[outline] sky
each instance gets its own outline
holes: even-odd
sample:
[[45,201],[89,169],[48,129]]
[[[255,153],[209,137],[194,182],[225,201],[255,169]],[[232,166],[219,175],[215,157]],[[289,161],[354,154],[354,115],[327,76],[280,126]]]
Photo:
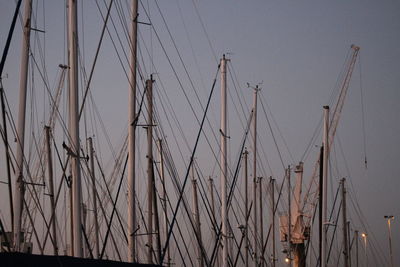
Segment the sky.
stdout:
[[[322,106],[329,104],[332,90],[336,88],[350,44],[361,47],[338,128],[335,150],[337,166],[332,178],[332,193],[336,190],[339,178],[346,177],[350,183],[352,197],[357,198],[364,216],[384,253],[388,253],[387,228],[383,215],[395,215],[392,227],[394,252],[400,250],[400,233],[397,218],[400,214],[398,190],[400,182],[396,161],[400,147],[397,139],[400,135],[399,115],[400,83],[400,3],[396,1],[351,0],[327,1],[266,1],[184,0],[164,1],[142,0],[139,5],[139,21],[147,23],[151,22],[154,28],[140,23],[139,49],[144,52],[140,64],[145,74],[154,73],[157,92],[164,100],[155,100],[157,107],[161,112],[167,94],[189,144],[183,145],[182,152],[186,162],[198,130],[198,125],[192,109],[200,119],[203,111],[196,99],[195,91],[204,107],[217,68],[218,60],[224,53],[231,60],[229,67],[235,74],[235,83],[227,81],[233,97],[237,85],[244,102],[230,99],[228,104],[231,163],[235,162],[237,148],[242,136],[243,123],[248,115],[242,112],[239,104],[246,104],[244,110],[249,111],[253,95],[245,83],[260,84],[262,98],[270,109],[279,130],[278,145],[281,149],[284,165],[297,164],[301,159],[322,115]],[[93,79],[91,93],[96,102],[114,148],[122,145],[127,117],[127,80],[109,36],[106,32]],[[66,62],[64,8],[63,1],[44,1],[34,1],[37,28],[45,30],[46,34],[36,33],[35,54],[39,54],[39,42],[43,49],[49,83],[54,89],[57,79],[57,65]],[[89,74],[102,27],[100,14],[94,1],[79,1],[80,9],[78,18],[83,64]],[[6,94],[15,118],[18,100],[19,60],[21,36],[21,25],[18,21],[2,79]],[[261,109],[259,141],[265,150],[270,167],[262,167],[261,174],[265,177],[273,176],[280,180],[283,170]],[[0,1],[0,48],[4,47],[15,6],[14,1]],[[199,165],[214,171],[204,174],[219,176],[203,138],[197,156]],[[212,125],[219,128],[219,93],[212,99],[207,132]],[[316,139],[305,162],[306,175],[310,173],[322,139]],[[174,155],[180,160],[178,148],[166,126],[167,135]],[[41,104],[37,104],[37,122],[42,123],[47,118]],[[36,95],[44,94],[45,90],[42,82],[36,77],[35,84],[40,88]],[[111,35],[121,53],[114,29],[110,26]],[[113,17],[116,28],[120,23],[115,9]],[[357,221],[357,215],[350,209],[350,220]],[[105,15],[105,3],[98,0],[101,10]],[[400,254],[394,253],[396,264],[400,264]],[[360,223],[356,222],[353,229],[362,231]],[[120,54],[124,67],[128,64],[124,55]],[[125,45],[123,30],[117,29]],[[103,152],[106,163],[109,156],[110,152]],[[186,98],[184,91],[191,100],[192,110]],[[282,135],[292,155],[287,152]],[[142,131],[139,138],[146,139]],[[367,157],[367,169],[363,162]],[[39,96],[37,101],[47,98]],[[211,138],[211,144],[218,143]],[[126,7],[124,0],[120,6]],[[160,119],[167,117],[166,112]],[[180,142],[185,143],[181,135]]]

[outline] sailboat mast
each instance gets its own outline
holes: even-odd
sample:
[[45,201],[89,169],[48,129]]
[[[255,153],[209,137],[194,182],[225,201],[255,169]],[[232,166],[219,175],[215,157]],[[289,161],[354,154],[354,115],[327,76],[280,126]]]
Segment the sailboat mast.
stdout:
[[227,101],[227,97],[226,74],[227,68],[226,64],[227,60],[224,54],[221,60],[221,110],[220,133],[220,147],[221,152],[220,156],[221,176],[221,196],[222,208],[221,212],[222,228],[222,267],[228,267],[228,238],[227,225],[228,221],[227,214],[227,139]]
[[342,213],[343,233],[343,245],[344,263],[344,267],[349,267],[350,262],[349,257],[349,250],[348,237],[348,233],[347,226],[348,226],[346,210],[346,192],[345,183],[346,179],[342,178],[341,182],[342,190]]
[[197,181],[195,177],[195,168],[193,163],[192,165],[192,186],[193,197],[193,218],[195,222],[196,228],[196,234],[198,237],[199,241],[197,247],[198,266],[200,267],[204,267],[204,264],[201,245],[202,241],[201,229],[200,218],[198,202],[197,187]]
[[244,169],[245,175],[245,267],[248,267],[249,253],[249,249],[248,230],[248,205],[248,153],[247,149],[245,149],[244,156],[244,161],[245,165]]
[[78,43],[77,20],[77,0],[69,0],[68,5],[68,20],[69,24],[68,31],[69,53],[69,119],[69,126],[70,148],[74,155],[71,158],[72,182],[72,199],[73,205],[72,209],[73,221],[73,256],[78,257],[82,257],[83,254],[82,249],[82,234],[81,227],[82,223],[81,212],[81,206],[82,202],[80,165],[79,124],[79,104],[78,81],[78,64],[77,47]]
[[152,109],[152,76],[150,79],[146,81],[146,90],[148,106],[147,131],[148,153],[147,151],[148,170],[147,168],[148,182],[148,193],[147,191],[148,197],[148,216],[147,220],[148,242],[147,244],[148,248],[147,258],[148,264],[153,264],[153,259],[152,255],[153,251],[153,192],[153,176],[152,169],[153,171],[152,142],[152,123],[153,125],[152,116],[153,118]]
[[289,266],[292,267],[292,261],[293,263],[292,256],[292,224],[291,219],[292,221],[291,214],[291,171],[290,166],[288,166],[287,171],[287,177],[288,195],[288,252]]
[[253,208],[254,236],[254,248],[253,246],[254,254],[254,261],[255,267],[259,266],[258,265],[258,241],[257,237],[258,231],[257,222],[258,224],[257,215],[257,99],[258,87],[257,85],[255,89],[254,87],[253,108],[253,116],[254,114],[253,121]]
[[95,238],[95,258],[99,258],[100,253],[99,246],[99,226],[98,222],[97,201],[96,179],[94,165],[94,156],[93,141],[91,137],[89,137],[88,140],[89,150],[90,156],[90,168],[92,185],[92,189],[93,207],[93,215],[95,230],[95,234],[94,232]]
[[136,254],[136,243],[135,232],[137,227],[136,208],[135,196],[136,192],[136,182],[135,159],[135,136],[136,122],[135,124],[136,114],[136,83],[137,47],[137,29],[138,7],[138,0],[133,0],[131,8],[132,12],[132,19],[130,40],[131,50],[131,68],[130,77],[129,100],[129,114],[128,137],[128,244],[129,248],[128,259],[129,262],[134,262],[137,257]]
[[50,142],[50,127],[46,126],[45,125],[46,142],[47,158],[48,170],[50,201],[52,213],[50,223],[51,228],[52,226],[53,251],[54,255],[58,255],[57,235],[56,222],[57,222],[56,218],[55,201],[54,189],[53,170],[53,165],[51,149]]
[[260,245],[261,243],[260,249],[260,253],[259,260],[260,264],[258,264],[262,267],[264,267],[264,258],[263,251],[262,247],[264,243],[263,226],[263,216],[262,193],[262,181],[263,177],[258,177],[259,193],[259,210],[260,214],[259,218],[260,224]]
[[271,213],[272,223],[272,260],[271,258],[272,263],[271,266],[274,267],[275,267],[276,263],[276,254],[275,256],[276,250],[276,244],[275,239],[276,241],[275,234],[275,178],[274,180],[271,176],[270,178],[271,202]]
[[17,140],[17,159],[14,204],[15,213],[13,234],[14,236],[14,249],[17,253],[21,251],[21,221],[24,199],[25,186],[23,176],[24,152],[25,124],[26,102],[29,55],[31,23],[32,0],[27,0],[25,4],[23,27],[22,54],[20,72],[20,84],[19,107],[18,117]]
[[326,233],[327,227],[327,184],[328,166],[329,140],[329,106],[324,106],[324,114],[323,137],[323,148],[324,146],[323,153],[323,190],[322,201],[323,199],[322,216],[322,252],[320,256],[321,258],[321,267],[326,267],[327,263],[326,261],[327,245],[327,237]]
[[220,246],[218,240],[217,228],[218,228],[216,220],[215,206],[214,189],[214,184],[213,180],[210,175],[208,180],[209,184],[209,188],[211,204],[212,223],[214,230],[213,232],[214,242],[216,245],[217,246],[216,251],[217,251],[215,263],[216,263],[216,266],[220,266],[220,254],[218,253],[219,247]]
[[[162,139],[158,139],[159,147],[159,162],[160,178],[162,182],[162,198],[164,209],[164,221],[165,233],[167,236],[168,230],[168,223],[167,200],[166,185],[165,176],[164,163],[163,150]],[[170,249],[168,245],[166,253],[167,257],[167,267],[171,265]]]

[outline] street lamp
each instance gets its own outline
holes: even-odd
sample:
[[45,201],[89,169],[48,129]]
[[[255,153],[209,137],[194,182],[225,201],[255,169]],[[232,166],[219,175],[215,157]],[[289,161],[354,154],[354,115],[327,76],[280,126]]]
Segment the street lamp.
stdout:
[[391,267],[395,266],[393,264],[392,244],[391,231],[391,221],[394,220],[394,216],[392,215],[385,215],[384,217],[387,221],[388,226],[389,238],[389,249],[390,255]]
[[366,233],[362,233],[361,235],[364,241],[364,246],[365,256],[365,260],[366,262],[365,266],[368,266],[368,261],[367,246],[367,237],[368,235]]

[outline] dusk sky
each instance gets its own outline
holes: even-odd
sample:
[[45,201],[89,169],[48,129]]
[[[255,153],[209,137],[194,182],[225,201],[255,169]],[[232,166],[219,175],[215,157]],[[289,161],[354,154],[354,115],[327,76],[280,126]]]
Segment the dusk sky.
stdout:
[[[139,66],[146,80],[154,72],[156,88],[156,107],[160,115],[158,119],[163,126],[181,176],[185,175],[185,170],[199,127],[194,112],[200,120],[220,59],[224,53],[230,59],[228,85],[229,95],[229,162],[233,170],[246,119],[252,103],[252,91],[246,84],[261,84],[260,99],[271,122],[284,165],[295,165],[303,159],[305,171],[303,190],[309,185],[311,171],[314,166],[322,140],[320,127],[306,158],[302,158],[321,119],[324,105],[332,105],[331,94],[337,95],[338,85],[343,77],[345,59],[352,44],[359,46],[360,50],[343,110],[331,155],[332,167],[329,185],[330,203],[342,176],[347,178],[349,189],[349,217],[352,229],[374,235],[377,252],[389,260],[387,225],[383,215],[395,215],[392,230],[395,265],[400,265],[400,197],[398,191],[400,187],[400,177],[398,168],[400,124],[400,2],[387,0],[290,1],[286,0],[275,1],[178,0],[170,1],[142,0],[139,4],[139,22],[152,23],[153,28],[145,24],[139,24]],[[95,101],[115,152],[121,148],[126,133],[128,82],[110,37],[106,31],[91,85],[91,101]],[[48,83],[53,91],[59,75],[58,64],[67,64],[65,32],[65,1],[43,1],[34,1],[34,28],[46,31],[32,33],[31,47],[40,68],[45,65]],[[99,7],[104,17],[108,1],[78,1],[81,63],[89,75],[103,23]],[[259,109],[260,177],[274,176],[280,184],[284,172],[261,103]],[[4,88],[14,119],[17,120],[21,34],[21,24],[18,20],[2,78]],[[48,98],[39,74],[35,69],[34,85],[30,79],[30,86],[36,85],[35,100],[28,99],[27,116],[35,115],[29,118],[27,125],[38,123],[32,131],[38,131],[48,118]],[[111,14],[117,31],[109,23],[109,30],[120,54],[123,67],[129,66],[118,40],[118,35],[126,46],[126,37],[117,13],[122,12],[128,17],[129,1],[118,1]],[[214,176],[219,186],[219,171],[204,138],[195,158],[205,177]],[[0,3],[0,48],[4,48],[16,2],[3,0]],[[88,131],[81,121],[81,138],[85,141],[85,135],[98,135],[97,145],[107,166],[112,169],[111,153],[104,135],[91,130],[94,123],[87,118]],[[219,134],[219,77],[205,132]],[[161,109],[167,102],[167,95],[172,107],[185,135],[178,137],[180,149],[173,138],[174,133],[164,121],[171,117]],[[1,219],[8,216],[7,186],[0,184]],[[5,182],[4,147],[1,143],[0,164],[0,180]],[[145,130],[139,130],[138,138],[142,141],[139,150],[146,151]],[[363,215],[358,214],[353,207],[359,203]],[[359,217],[370,226],[365,230]],[[214,138],[210,137],[211,145],[218,145]],[[144,155],[137,165],[145,164]],[[187,94],[192,110],[183,91]],[[92,110],[85,115],[90,118]]]

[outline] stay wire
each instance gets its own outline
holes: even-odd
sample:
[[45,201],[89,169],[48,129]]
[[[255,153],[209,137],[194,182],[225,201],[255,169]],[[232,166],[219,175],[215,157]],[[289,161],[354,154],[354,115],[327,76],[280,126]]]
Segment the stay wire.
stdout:
[[[181,191],[173,216],[171,223],[169,232],[168,233],[166,242],[162,252],[161,260],[159,261],[163,262],[166,253],[166,249],[168,246],[172,230],[176,221],[177,212],[179,209],[180,203],[182,200],[183,195],[185,187],[187,183],[191,165],[192,165],[199,141],[204,123],[210,103],[211,99],[215,86],[216,82],[216,78],[215,77],[211,90],[210,95],[208,99],[206,107],[200,126],[192,153],[191,157],[190,158],[190,162],[188,168],[187,168],[185,177],[184,182],[182,186]],[[220,66],[218,66],[218,70],[217,73],[219,72]]]

